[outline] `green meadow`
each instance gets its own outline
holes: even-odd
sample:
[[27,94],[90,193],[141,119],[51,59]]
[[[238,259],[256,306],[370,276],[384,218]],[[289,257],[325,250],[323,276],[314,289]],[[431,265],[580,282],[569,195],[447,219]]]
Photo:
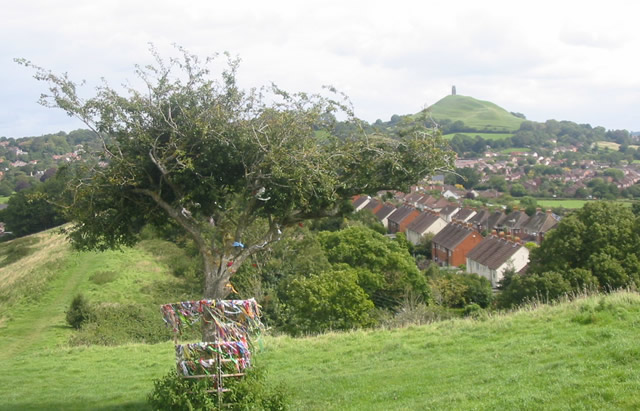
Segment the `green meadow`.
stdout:
[[[265,335],[257,361],[267,369],[269,380],[285,383],[291,397],[291,408],[297,410],[467,410],[520,409],[559,410],[615,410],[640,408],[640,345],[640,294],[623,291],[605,296],[586,296],[552,305],[532,305],[516,311],[395,329],[359,330],[299,338]],[[134,248],[100,253],[71,251],[60,235],[52,231],[0,244],[0,379],[0,410],[148,409],[146,397],[153,387],[153,380],[166,374],[173,366],[173,343],[73,346],[68,343],[75,331],[65,324],[65,313],[73,296],[81,291],[91,301],[116,304],[132,301],[155,306],[162,299],[183,297],[181,280],[174,278],[161,254],[172,248],[159,240],[148,241]]]
[[479,136],[486,140],[499,140],[511,137],[514,135],[511,133],[486,133],[464,132],[460,133],[455,133],[447,134],[443,136],[446,139],[452,139],[455,135],[459,134],[474,138],[477,136]]
[[472,97],[459,95],[449,95],[440,100],[428,108],[434,119],[442,121],[446,119],[453,121],[462,121],[467,127],[488,132],[503,132],[507,133],[517,131],[524,120],[513,115],[504,109],[493,103],[486,101],[478,100]]
[[[570,209],[582,208],[587,202],[598,201],[600,200],[592,200],[570,199],[537,199],[538,206],[543,207],[551,208],[560,207]],[[618,200],[617,202],[630,207],[632,203],[631,201]]]

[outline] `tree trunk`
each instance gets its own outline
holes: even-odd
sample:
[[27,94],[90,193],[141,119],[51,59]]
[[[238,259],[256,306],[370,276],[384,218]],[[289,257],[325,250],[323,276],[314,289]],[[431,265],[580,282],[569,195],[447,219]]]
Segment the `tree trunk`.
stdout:
[[[207,252],[202,254],[204,265],[205,284],[204,285],[204,299],[223,299],[229,294],[230,290],[228,286],[231,274],[230,268],[225,264],[216,264],[217,262],[213,255]],[[202,339],[206,342],[212,342],[217,339],[214,322],[209,318],[205,317],[202,326]]]

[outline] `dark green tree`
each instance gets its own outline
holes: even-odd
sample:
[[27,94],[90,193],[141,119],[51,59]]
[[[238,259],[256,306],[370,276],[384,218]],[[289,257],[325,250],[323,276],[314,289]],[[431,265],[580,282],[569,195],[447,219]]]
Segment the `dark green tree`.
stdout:
[[[629,208],[619,204],[607,202],[591,202],[563,219],[554,230],[549,233],[540,247],[532,251],[530,270],[535,273],[542,273],[552,271],[563,274],[571,281],[574,288],[580,288],[584,285],[588,286],[594,282],[589,275],[575,269],[585,270],[595,277],[597,286],[608,289],[627,286],[633,284],[640,285],[640,266],[637,262],[640,251],[640,234],[636,217]],[[582,278],[582,280],[572,280],[576,278]]]
[[392,240],[366,227],[350,227],[337,232],[321,232],[318,236],[318,240],[324,249],[329,262],[333,265],[335,269],[346,266],[357,270],[359,276],[358,283],[364,290],[377,307],[386,308],[394,307],[401,303],[408,291],[420,296],[426,302],[429,298],[429,289],[425,278],[420,272],[406,247],[401,243]]
[[166,60],[153,51],[156,64],[137,68],[136,73],[143,85],[141,89],[129,88],[123,93],[105,83],[88,99],[82,99],[78,86],[66,74],[58,75],[24,60],[18,62],[34,69],[36,78],[49,84],[49,92],[40,99],[45,106],[60,108],[82,121],[105,141],[104,159],[109,163],[107,167],[96,167],[89,178],[73,182],[73,202],[69,215],[75,223],[69,232],[72,243],[79,249],[107,249],[136,243],[139,231],[147,224],[164,225],[169,220],[193,240],[203,260],[205,298],[222,298],[230,292],[229,280],[246,260],[279,239],[281,230],[302,221],[340,213],[343,201],[358,193],[374,193],[381,189],[403,189],[439,168],[450,168],[454,157],[442,138],[423,129],[393,137],[360,134],[336,139],[330,134],[333,124],[326,124],[327,115],[341,110],[351,117],[349,106],[326,97],[301,93],[291,94],[274,87],[246,91],[235,82],[238,62],[230,58],[218,68],[221,77],[217,80],[211,71],[217,58],[201,59],[179,48],[179,57]]

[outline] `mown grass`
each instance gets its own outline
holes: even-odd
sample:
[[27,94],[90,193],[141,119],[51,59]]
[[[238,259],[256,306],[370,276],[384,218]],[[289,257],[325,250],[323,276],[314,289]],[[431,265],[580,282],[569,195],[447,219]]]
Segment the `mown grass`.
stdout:
[[[284,336],[264,338],[264,351],[257,355],[258,360],[268,371],[268,378],[274,382],[284,382],[290,389],[294,409],[376,410],[411,409],[640,409],[640,349],[637,343],[640,333],[640,295],[629,292],[620,292],[609,296],[594,296],[551,306],[531,307],[510,314],[490,316],[484,320],[451,320],[439,323],[388,330],[353,331],[296,339]],[[11,312],[8,320],[0,326],[0,410],[29,409],[147,409],[146,396],[153,388],[153,380],[166,374],[175,364],[172,342],[153,344],[127,344],[116,347],[92,346],[69,347],[68,342],[74,331],[65,324],[64,313],[73,295],[81,291],[92,301],[137,302],[153,305],[160,296],[152,291],[154,280],[169,281],[168,267],[158,262],[142,247],[118,252],[96,253],[66,253],[38,299],[33,301],[24,296],[13,296],[14,304],[0,303],[0,307]],[[118,276],[100,285],[90,280],[92,276],[102,277],[104,272],[117,272]]]
[[[569,199],[537,199],[537,205],[541,207],[545,207],[550,208],[560,207],[570,209],[574,209],[581,208],[588,202],[599,201],[601,200],[591,200]],[[621,200],[616,201],[625,206],[629,207],[633,204],[631,201]]]
[[443,136],[446,139],[452,139],[455,135],[459,134],[474,138],[477,136],[479,136],[486,140],[499,140],[511,137],[514,135],[511,133],[483,133],[465,132],[462,133],[455,133],[447,134]]
[[4,204],[8,203],[10,197],[8,196],[0,196],[0,204]]

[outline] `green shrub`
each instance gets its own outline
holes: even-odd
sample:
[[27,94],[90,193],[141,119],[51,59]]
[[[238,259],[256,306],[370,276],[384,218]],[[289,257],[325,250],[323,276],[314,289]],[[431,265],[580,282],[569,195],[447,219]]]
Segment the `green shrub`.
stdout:
[[69,325],[76,329],[80,329],[83,324],[91,317],[92,311],[90,304],[82,294],[77,294],[74,298],[71,303],[69,309],[66,313],[66,320]]
[[213,410],[217,409],[217,401],[214,395],[206,392],[213,387],[211,380],[186,379],[179,376],[173,368],[170,372],[160,379],[154,381],[154,390],[147,396],[147,400],[153,410]]
[[475,303],[473,303],[464,307],[463,312],[463,316],[478,319],[486,319],[488,316],[486,310],[484,309],[479,305]]
[[154,343],[170,340],[172,336],[171,330],[167,328],[161,318],[160,312],[157,308],[139,304],[105,304],[92,307],[90,318],[83,323],[81,329],[70,338],[70,345],[105,345],[112,346],[135,342]]
[[[177,374],[175,370],[171,370],[168,374],[158,380],[154,381],[154,389],[147,397],[149,405],[155,410],[217,410],[218,400],[216,392],[206,392],[214,388],[211,380],[205,379],[200,380],[183,378]],[[230,379],[225,382],[225,388],[231,388],[230,392],[223,394],[223,410],[263,410],[276,411],[288,409],[289,401],[289,395],[282,385],[272,386],[267,383],[265,372],[260,368],[255,366],[247,371],[247,375],[241,379]]]
[[421,303],[419,304],[405,304],[395,314],[385,310],[380,312],[380,318],[379,323],[382,327],[393,328],[402,327],[410,325],[416,325],[427,324],[435,322],[442,321],[458,317],[454,311],[438,305],[427,305]]

